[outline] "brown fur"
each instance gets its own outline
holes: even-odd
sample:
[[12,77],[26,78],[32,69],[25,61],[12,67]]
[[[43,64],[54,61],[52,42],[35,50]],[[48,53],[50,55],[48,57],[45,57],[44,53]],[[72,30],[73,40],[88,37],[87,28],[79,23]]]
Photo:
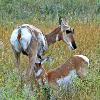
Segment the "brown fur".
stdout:
[[[29,65],[27,69],[25,77],[26,76],[28,78],[32,75],[34,74],[32,74],[34,71],[34,67],[36,67],[35,64],[37,56],[38,43],[37,38],[38,34],[39,34],[38,30],[36,30],[34,26],[26,24],[18,27],[19,29],[20,27],[23,28],[27,28],[32,35],[32,38],[30,44],[29,44],[27,49],[25,50],[26,51],[22,50],[22,53],[28,56],[29,60]],[[20,52],[16,52],[14,48],[13,47],[12,45],[13,50],[15,55],[16,61],[16,62],[19,70],[20,58]],[[20,40],[21,36],[21,35],[19,32],[17,39]]]
[[[77,72],[81,69],[79,68],[85,67],[83,65],[87,63],[82,59],[83,58],[77,57],[76,56],[71,58],[63,64],[57,68],[54,69],[47,72],[47,77],[49,82],[53,81],[57,81],[55,80],[57,79],[68,75],[71,70],[75,69],[78,75],[79,72]],[[82,73],[81,72],[81,74],[82,74]]]
[[43,73],[44,73],[46,74],[41,76],[42,81],[45,77],[47,79],[49,83],[53,82],[56,83],[56,80],[63,77],[67,76],[71,70],[76,70],[76,72],[79,78],[84,79],[85,75],[84,74],[84,70],[83,72],[84,68],[86,72],[86,67],[88,64],[85,60],[80,57],[76,56],[74,56],[72,57],[65,62],[65,63],[54,69],[50,70],[47,72],[45,70],[41,64],[41,67],[39,67],[43,69]]
[[46,37],[48,45],[50,45],[56,42],[56,37],[58,33],[59,42],[61,40],[62,40],[61,34],[62,35],[60,27],[58,27],[55,29],[50,33],[46,35]]
[[[46,37],[48,45],[50,45],[56,42],[56,37],[58,34],[58,41],[62,41],[60,40],[64,41],[63,36],[63,32],[61,31],[61,27],[60,26],[56,28],[53,30],[53,31],[46,35]],[[71,42],[75,42],[74,37],[73,39],[73,34],[69,34],[69,35]]]
[[[28,56],[29,58],[29,67],[27,68],[26,75],[27,76],[29,77],[34,71],[35,66],[36,67],[35,63],[36,63],[37,54],[38,44],[37,37],[39,33],[40,32],[42,32],[35,27],[31,25],[25,24],[23,25],[18,27],[18,28],[22,27],[22,28],[26,27],[32,35],[31,43],[29,45],[27,49],[28,50],[23,51],[22,49],[22,53]],[[60,30],[64,28],[61,28],[61,23],[60,26],[53,30],[50,34],[46,35],[46,37],[48,45],[52,44],[56,42],[56,38],[58,35],[58,40],[60,41],[61,40],[65,41],[63,39],[63,34],[64,30]],[[19,66],[20,62],[20,53],[16,52],[13,47],[12,47],[16,58],[17,66]],[[73,32],[72,30],[71,34],[69,34],[71,37],[71,42],[75,42],[73,36]],[[17,36],[18,40],[22,39],[21,38],[21,36],[19,32],[18,38]]]

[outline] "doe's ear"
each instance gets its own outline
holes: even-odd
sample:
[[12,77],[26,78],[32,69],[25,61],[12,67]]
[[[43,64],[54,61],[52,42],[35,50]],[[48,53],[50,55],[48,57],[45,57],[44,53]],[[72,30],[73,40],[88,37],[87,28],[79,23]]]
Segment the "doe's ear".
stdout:
[[59,20],[59,25],[61,25],[62,21],[62,17],[60,15]]

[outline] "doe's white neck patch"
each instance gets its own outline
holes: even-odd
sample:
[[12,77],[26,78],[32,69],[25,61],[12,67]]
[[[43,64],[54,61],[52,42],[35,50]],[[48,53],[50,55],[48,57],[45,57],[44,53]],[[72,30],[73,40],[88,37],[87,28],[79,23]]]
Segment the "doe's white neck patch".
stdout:
[[56,37],[56,41],[60,40],[59,39],[59,35],[57,33]]

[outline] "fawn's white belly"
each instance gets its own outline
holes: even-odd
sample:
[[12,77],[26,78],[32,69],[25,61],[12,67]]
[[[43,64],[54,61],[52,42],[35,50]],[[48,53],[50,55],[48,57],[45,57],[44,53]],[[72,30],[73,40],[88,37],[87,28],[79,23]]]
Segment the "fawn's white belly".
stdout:
[[57,80],[56,82],[59,86],[63,85],[67,85],[72,83],[75,77],[76,78],[77,77],[76,70],[71,70],[73,71],[69,71],[71,72],[66,76]]

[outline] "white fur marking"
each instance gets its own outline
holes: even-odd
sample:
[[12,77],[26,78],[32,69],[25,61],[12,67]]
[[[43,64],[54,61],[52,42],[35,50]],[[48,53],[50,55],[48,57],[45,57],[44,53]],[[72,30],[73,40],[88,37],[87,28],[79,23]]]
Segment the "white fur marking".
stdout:
[[76,56],[80,57],[85,60],[88,64],[89,66],[89,60],[86,56],[82,55],[73,55]]
[[71,70],[73,71],[69,71],[71,72],[66,76],[62,78],[61,78],[56,81],[59,86],[61,85],[65,85],[70,84],[72,83],[73,79],[77,77],[76,70]]
[[43,51],[45,51],[49,48],[48,47],[45,36],[41,33],[39,33],[38,38],[39,44],[38,53],[39,55],[43,54]]
[[18,33],[18,29],[16,29],[12,32],[11,36],[10,41],[14,48],[17,52],[20,52],[19,43],[17,39]]
[[41,33],[39,33],[38,38],[40,42],[43,42],[44,46],[46,45],[45,40],[45,38],[43,34]]
[[63,37],[64,41],[68,44],[69,49],[74,49],[71,42],[69,41],[71,41],[68,35],[70,34],[65,35],[67,34],[65,33],[64,32]]
[[69,42],[69,44],[72,50],[73,49],[74,49],[71,42]]
[[59,40],[58,35],[57,33],[56,37],[56,41],[58,41]]
[[37,77],[42,73],[42,69],[39,69],[37,73],[35,73],[36,78]]
[[[21,41],[21,45],[25,51],[26,48],[27,50],[27,48],[30,43],[32,35],[31,34],[28,30],[27,28],[21,28],[21,38],[20,43]],[[18,39],[17,41],[18,31],[20,29],[15,29],[12,33],[10,40],[11,44],[14,46],[15,50],[19,52],[20,51],[19,44]]]
[[10,40],[11,44],[14,45],[14,41],[18,40],[17,39],[18,33],[18,29],[15,29],[12,33]]
[[21,36],[22,34],[21,39],[21,43],[24,50],[26,50],[28,46],[30,43],[32,35],[31,34],[27,28],[22,28],[21,31],[22,32]]

